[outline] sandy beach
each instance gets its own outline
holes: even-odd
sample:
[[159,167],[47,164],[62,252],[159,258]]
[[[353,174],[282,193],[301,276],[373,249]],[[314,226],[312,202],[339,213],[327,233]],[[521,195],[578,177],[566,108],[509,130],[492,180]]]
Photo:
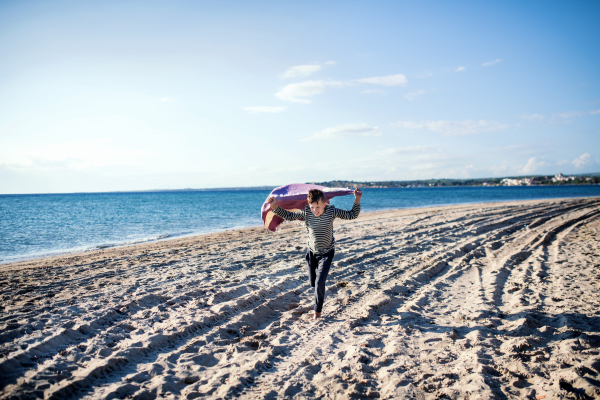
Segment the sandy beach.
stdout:
[[284,398],[475,399],[542,399],[600,398],[600,198],[478,204],[364,213],[356,220],[336,223],[337,254],[328,279],[323,319],[313,322],[311,294],[305,264],[306,233],[301,225],[286,224],[280,233],[270,233],[261,227],[1,265],[0,352],[0,398],[157,398],[272,399]]

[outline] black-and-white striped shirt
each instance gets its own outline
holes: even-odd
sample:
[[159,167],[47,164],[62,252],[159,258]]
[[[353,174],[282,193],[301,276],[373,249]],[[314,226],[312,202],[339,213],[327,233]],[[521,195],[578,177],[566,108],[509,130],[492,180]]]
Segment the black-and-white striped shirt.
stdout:
[[308,249],[315,254],[322,254],[326,253],[335,247],[335,240],[333,234],[333,219],[338,218],[349,220],[357,218],[360,212],[360,204],[355,203],[350,211],[338,209],[334,206],[326,204],[324,212],[321,216],[317,217],[312,212],[308,204],[303,211],[295,212],[291,212],[278,207],[273,212],[282,218],[289,221],[298,220],[303,220],[308,234]]

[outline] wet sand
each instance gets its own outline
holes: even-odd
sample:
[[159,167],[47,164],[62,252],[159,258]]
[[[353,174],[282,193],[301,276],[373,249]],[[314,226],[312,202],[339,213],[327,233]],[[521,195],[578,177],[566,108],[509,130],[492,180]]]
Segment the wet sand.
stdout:
[[0,398],[230,398],[259,399],[293,398],[470,399],[600,398],[600,198],[478,204],[366,213],[353,221],[336,224],[337,253],[330,273],[322,319],[315,323],[304,258],[306,235],[303,227],[289,223],[277,234],[254,228],[1,265],[0,352]]

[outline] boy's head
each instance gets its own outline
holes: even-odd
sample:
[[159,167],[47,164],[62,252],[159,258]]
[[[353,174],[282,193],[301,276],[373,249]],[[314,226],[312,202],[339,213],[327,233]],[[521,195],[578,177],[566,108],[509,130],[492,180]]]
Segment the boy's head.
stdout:
[[308,202],[312,213],[317,217],[323,214],[325,207],[326,203],[325,201],[325,197],[322,191],[318,189],[311,189],[308,193]]

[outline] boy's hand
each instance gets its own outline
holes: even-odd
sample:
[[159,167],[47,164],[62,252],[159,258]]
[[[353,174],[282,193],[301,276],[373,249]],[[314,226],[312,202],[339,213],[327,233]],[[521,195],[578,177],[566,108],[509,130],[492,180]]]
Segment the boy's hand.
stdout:
[[267,200],[267,201],[270,205],[272,210],[274,211],[278,206],[277,207],[277,202],[274,196],[270,196]]
[[355,188],[354,192],[355,198],[355,203],[360,204],[360,202],[362,195],[362,191],[360,189],[356,188]]

